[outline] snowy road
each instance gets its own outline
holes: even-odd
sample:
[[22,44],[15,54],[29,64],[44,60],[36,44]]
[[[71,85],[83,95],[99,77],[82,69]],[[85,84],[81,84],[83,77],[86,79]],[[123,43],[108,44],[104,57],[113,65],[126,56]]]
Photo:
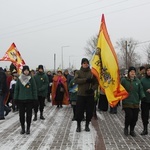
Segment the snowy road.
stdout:
[[[107,112],[97,111],[98,120],[92,119],[90,126],[91,132],[84,132],[85,123],[83,120],[82,125],[82,129],[81,133],[76,133],[76,122],[72,120],[72,110],[71,106],[65,106],[62,108],[56,108],[56,106],[51,106],[51,103],[47,103],[45,108],[44,115],[46,119],[44,121],[39,119],[39,113],[38,115],[38,119],[36,122],[32,122],[30,135],[20,135],[20,130],[21,130],[19,121],[19,117],[18,112],[12,112],[7,116],[5,120],[0,120],[0,150],[132,150],[150,150],[150,134],[142,137],[140,134],[143,128],[140,113],[139,114],[139,118],[136,126],[135,131],[137,135],[136,137],[126,136],[123,134],[124,122],[124,112],[120,106],[118,106],[118,114],[110,114],[108,110]],[[149,127],[149,133],[150,131],[150,125]]]
[[90,126],[92,132],[85,132],[84,130],[84,126],[85,122],[82,122],[82,133],[78,133],[74,130],[76,130],[76,123],[75,121],[71,121],[72,117],[72,110],[70,106],[64,106],[63,108],[59,109],[54,106],[53,106],[49,103],[48,102],[45,108],[44,115],[46,119],[44,121],[39,119],[35,122],[32,121],[31,130],[31,131],[30,135],[20,135],[20,130],[21,130],[19,122],[19,117],[18,112],[13,113],[12,111],[8,116],[7,116],[5,120],[1,120],[0,123],[0,150],[51,150],[55,149],[66,150],[94,150],[95,148],[96,137],[97,135],[95,130],[91,123]]

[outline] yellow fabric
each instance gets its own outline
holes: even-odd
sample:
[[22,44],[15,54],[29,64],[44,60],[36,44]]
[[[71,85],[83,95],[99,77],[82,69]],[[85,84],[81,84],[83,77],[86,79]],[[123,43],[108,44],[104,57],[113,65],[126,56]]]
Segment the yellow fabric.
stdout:
[[105,22],[104,15],[102,15],[102,17],[100,29],[97,46],[97,49],[93,58],[91,61],[91,63],[92,69],[91,67],[92,72],[97,78],[99,82],[101,89],[104,90],[108,100],[109,104],[113,107],[121,100],[128,96],[128,93],[120,83],[120,77],[118,63],[116,54],[109,38]]
[[12,44],[5,54],[3,58],[1,59],[0,60],[1,61],[11,61],[16,67],[19,74],[21,73],[22,67],[24,64],[25,66],[25,63],[20,54],[16,47],[16,46],[13,42]]

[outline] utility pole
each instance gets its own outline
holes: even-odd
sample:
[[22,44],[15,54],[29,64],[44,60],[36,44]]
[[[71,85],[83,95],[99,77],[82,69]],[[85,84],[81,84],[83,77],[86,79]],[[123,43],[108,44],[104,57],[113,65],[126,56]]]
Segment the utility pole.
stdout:
[[127,41],[125,41],[125,55],[126,61],[125,59],[126,69],[128,69],[128,65],[127,54]]
[[62,65],[62,72],[64,68],[63,67],[63,48],[68,47],[70,46],[62,46],[61,49],[61,53]]
[[54,74],[56,70],[56,54],[54,54]]

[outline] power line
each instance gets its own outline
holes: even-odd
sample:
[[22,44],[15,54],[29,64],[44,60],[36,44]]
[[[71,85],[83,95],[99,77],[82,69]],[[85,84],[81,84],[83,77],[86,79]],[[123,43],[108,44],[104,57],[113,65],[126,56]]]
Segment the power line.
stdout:
[[[46,25],[46,24],[58,22],[71,18],[82,15],[83,14],[89,13],[95,11],[106,8],[114,6],[122,3],[128,1],[126,0],[122,0],[124,1],[114,3],[109,5],[94,9],[87,11],[82,12],[74,15],[68,16],[70,17],[66,17],[59,19],[58,19],[48,22],[37,25],[36,26],[37,27],[42,25]],[[74,9],[71,9],[58,13],[51,15],[48,16],[48,17],[62,14],[67,12],[71,10],[75,10]],[[34,26],[36,25],[28,27],[13,31],[14,32],[11,32],[12,33],[23,30],[29,29],[30,28],[31,30],[31,27],[36,27]],[[37,20],[41,20],[39,19],[34,19],[36,20],[29,21],[25,23],[17,25],[15,25],[15,27],[22,25],[23,25],[33,22]],[[88,4],[83,6],[78,7],[74,8],[76,9],[88,6],[89,5],[99,2],[100,1],[96,1],[96,2]],[[12,28],[14,26],[9,26]],[[8,28],[3,28],[6,29]],[[45,18],[47,18],[46,16]],[[10,31],[9,33],[10,35]]]
[[[51,17],[58,15],[61,15],[73,10],[79,9],[85,7],[90,6],[88,5],[92,6],[91,5],[96,3],[100,1],[97,1],[84,5],[70,9],[56,13],[43,17],[38,18],[31,20],[28,21],[17,25],[13,25],[16,26],[14,27],[23,25],[37,21],[43,20],[48,18]],[[10,27],[4,28],[5,29],[9,28],[12,27],[14,26],[8,26]]]
[[[33,31],[28,31],[24,33],[19,33],[16,35],[19,35],[31,33],[40,31],[45,30],[51,29],[57,27],[64,25],[65,25],[78,22],[83,21],[89,19],[93,19],[97,17],[99,17],[99,15],[94,16],[88,17],[86,18],[80,19],[70,22],[62,24],[60,24],[49,27],[41,29],[33,30],[35,31],[31,30]],[[148,3],[144,3],[139,5],[134,6],[119,10],[115,11],[113,11],[105,14],[110,14],[122,11],[129,9],[136,8],[134,7],[139,7],[145,5],[150,4],[150,2],[146,2]],[[76,16],[83,14],[88,13],[92,11],[97,10],[108,7],[110,7],[113,5],[109,5],[99,8],[89,11],[83,12],[79,14],[74,15],[64,18],[62,18],[62,20],[65,19]],[[26,28],[14,31],[10,33],[9,34],[7,37],[11,37],[10,36],[11,33],[15,33],[19,31],[24,31],[24,30],[29,28],[30,30],[31,28],[32,27],[28,27]],[[46,23],[42,23],[45,24],[54,23],[52,22],[48,22]],[[124,1],[120,2],[118,2],[121,3],[126,2]],[[113,4],[115,5],[118,4],[118,3]],[[55,20],[56,23],[58,21],[56,20]],[[31,26],[34,27],[35,29],[35,26]],[[59,22],[60,20],[60,19],[58,20]],[[2,36],[1,38],[3,38]],[[37,28],[37,25],[36,26]]]

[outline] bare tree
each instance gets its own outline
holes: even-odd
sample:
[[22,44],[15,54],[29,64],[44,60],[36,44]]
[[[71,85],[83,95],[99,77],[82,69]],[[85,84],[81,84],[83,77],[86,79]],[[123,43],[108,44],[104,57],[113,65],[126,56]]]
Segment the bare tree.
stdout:
[[119,60],[119,64],[123,64],[121,66],[121,68],[126,68],[126,69],[130,66],[135,66],[135,67],[140,65],[141,61],[140,63],[140,56],[137,52],[136,54],[136,49],[138,42],[135,40],[131,38],[121,38],[120,40],[116,42],[116,45],[118,46],[116,46],[119,51],[118,56],[121,57],[117,60]]
[[147,61],[148,64],[150,64],[150,44],[147,45],[149,46],[146,46],[145,50]]
[[87,44],[85,48],[84,48],[87,56],[90,58],[91,58],[93,53],[96,49],[97,46],[98,36],[94,36],[90,38],[87,42]]

